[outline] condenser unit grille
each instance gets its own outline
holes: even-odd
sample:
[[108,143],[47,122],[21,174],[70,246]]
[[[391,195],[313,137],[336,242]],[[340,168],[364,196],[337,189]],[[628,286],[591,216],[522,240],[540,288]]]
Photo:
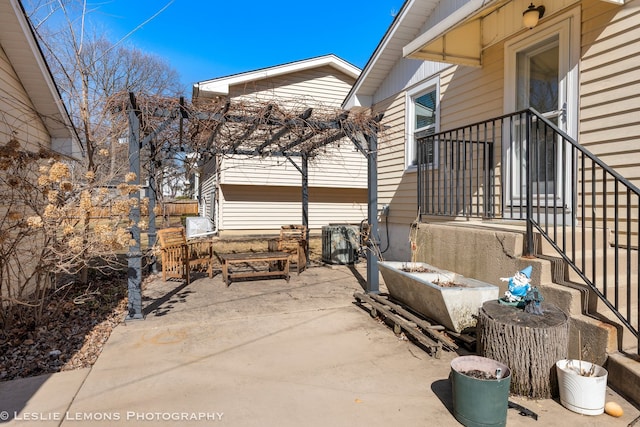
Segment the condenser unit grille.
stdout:
[[332,224],[322,227],[322,262],[330,264],[355,264],[358,260],[358,252],[360,244],[359,229],[359,225],[341,224]]

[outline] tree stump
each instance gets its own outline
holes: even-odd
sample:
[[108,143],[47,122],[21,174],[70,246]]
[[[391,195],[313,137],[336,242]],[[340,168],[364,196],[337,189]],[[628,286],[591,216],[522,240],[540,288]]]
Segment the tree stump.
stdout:
[[542,304],[543,315],[529,314],[522,309],[500,303],[496,300],[485,302],[479,311],[477,351],[479,355],[501,362],[509,367],[512,374],[510,390],[512,394],[533,398],[549,398],[558,396],[557,376],[555,366],[556,361],[567,358],[568,350],[568,316],[558,308],[550,304]]

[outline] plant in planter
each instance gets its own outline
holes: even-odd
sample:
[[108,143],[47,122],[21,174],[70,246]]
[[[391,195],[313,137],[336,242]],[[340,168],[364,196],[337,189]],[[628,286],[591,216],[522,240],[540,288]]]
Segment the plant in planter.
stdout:
[[571,411],[587,415],[598,415],[603,413],[605,408],[605,403],[608,371],[605,368],[589,362],[570,359],[564,359],[557,362],[556,365],[561,404]]
[[462,424],[468,426],[505,426],[506,424],[511,375],[510,369],[506,365],[494,360],[479,356],[470,355],[456,357],[451,363],[450,379],[452,388],[454,416]]
[[466,329],[475,327],[478,311],[484,301],[498,299],[499,287],[467,277],[420,262],[412,262],[410,271],[407,271],[407,263],[388,261],[378,261],[378,266],[391,297],[401,302],[421,314],[436,321],[450,330],[456,332],[462,332]]
[[[565,359],[559,360],[556,364],[556,368],[561,404],[571,411],[588,415],[597,415],[602,414],[605,410],[605,405],[607,381],[608,373],[606,369],[594,363],[587,362],[582,360],[582,354],[578,360],[572,359]],[[582,349],[580,332],[578,332],[578,347]]]
[[410,228],[409,239],[411,254],[410,262],[403,262],[378,260],[378,266],[390,295],[394,299],[406,305],[415,311],[439,323],[449,330],[460,333],[466,329],[475,327],[479,309],[484,301],[498,298],[499,288],[494,285],[465,277],[450,271],[444,270],[417,260],[419,252],[417,223],[413,223]]

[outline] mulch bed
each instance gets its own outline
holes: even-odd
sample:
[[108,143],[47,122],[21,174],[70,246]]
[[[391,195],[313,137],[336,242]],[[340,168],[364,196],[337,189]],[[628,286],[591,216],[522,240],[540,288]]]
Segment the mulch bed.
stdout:
[[115,272],[109,275],[96,275],[90,279],[88,286],[75,283],[66,286],[50,297],[43,311],[42,319],[37,325],[33,320],[32,308],[22,307],[22,315],[14,317],[11,325],[0,330],[0,382],[39,375],[88,367],[95,363],[114,327],[124,319],[127,306],[127,278],[125,272]]

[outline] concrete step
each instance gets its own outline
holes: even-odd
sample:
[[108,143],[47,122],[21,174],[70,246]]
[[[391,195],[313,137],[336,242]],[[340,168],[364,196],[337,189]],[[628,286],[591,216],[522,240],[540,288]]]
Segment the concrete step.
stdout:
[[617,392],[629,400],[636,403],[640,402],[640,360],[637,354],[633,354],[622,352],[610,352],[606,362],[603,366],[608,370],[608,385]]
[[[589,252],[594,248],[598,249],[603,247],[606,242],[611,242],[611,232],[607,229],[597,229],[592,232],[587,230],[583,233],[581,228],[575,228],[572,235],[570,227],[554,227],[550,226],[545,230],[549,236],[555,243],[558,247],[570,256],[575,253]],[[556,251],[552,244],[536,232],[534,241],[536,245],[536,252],[542,254],[555,254]]]
[[[429,228],[427,243],[449,241],[449,246],[433,245],[428,253],[433,259],[433,266],[441,263],[462,274],[499,285],[503,294],[506,285],[496,279],[496,270],[502,276],[509,271],[519,269],[527,265],[533,265],[532,284],[539,287],[546,302],[557,306],[570,316],[570,325],[568,357],[593,362],[611,369],[609,380],[610,386],[625,395],[630,401],[640,404],[640,364],[636,339],[594,294],[584,283],[572,279],[563,260],[551,246],[543,243],[539,235],[537,239],[537,259],[523,258],[524,240],[524,224],[499,221],[469,223],[453,222],[446,224],[421,224],[420,227]],[[591,252],[591,244],[602,245],[609,240],[608,233],[603,231],[587,239],[577,238],[574,246],[572,238],[560,237],[559,248],[582,248],[582,240],[585,240],[585,247]],[[609,286],[616,282],[607,279],[607,293],[611,296]],[[567,245],[561,245],[566,239]],[[633,295],[637,297],[637,288]],[[634,311],[638,305],[632,305]]]
[[[632,249],[607,247],[606,249],[599,249],[595,251],[589,251],[585,254],[577,253],[573,258],[573,262],[590,278],[594,277],[594,271],[597,284],[614,283],[617,281],[622,284],[629,283],[636,285],[638,284],[638,250]],[[580,276],[572,269],[568,269],[566,280],[577,281],[581,280]]]
[[[638,340],[623,324],[610,308],[589,288],[578,274],[562,260],[553,247],[545,242],[540,241],[537,247],[540,252],[539,257],[549,261],[552,266],[553,283],[542,285],[541,290],[545,299],[559,306],[571,315],[570,330],[569,357],[591,361],[605,367],[608,371],[608,385],[631,401],[640,403],[640,364]],[[585,274],[618,310],[626,317],[628,310],[631,314],[630,323],[636,330],[640,327],[637,314],[639,307],[638,294],[640,287],[638,275],[638,253],[637,249],[618,248],[617,252],[608,242],[604,233],[599,233],[593,242],[600,247],[592,247],[590,238],[583,257],[581,239],[577,239],[578,244],[568,243],[564,247],[580,268],[585,268]],[[618,285],[618,294],[616,298],[616,280]],[[562,237],[557,245],[562,247]],[[593,265],[597,274],[593,277]],[[616,251],[618,267],[616,272]],[[607,244],[606,250],[601,249]],[[630,294],[628,299],[627,294],[628,289]],[[574,252],[574,247],[579,248]]]
[[[625,262],[622,275],[608,274],[606,282],[602,275],[597,277],[594,282],[599,292],[606,296],[611,305],[619,311],[627,320],[634,329],[638,330],[639,326],[638,315],[638,291],[639,287],[637,269],[633,266],[633,274],[627,275]],[[618,317],[585,283],[577,273],[560,258],[547,255],[540,255],[541,258],[549,260],[553,266],[553,283],[571,288],[582,290],[583,296],[581,301],[583,313],[590,316],[615,325],[623,325]],[[619,334],[619,340],[620,348],[625,350],[637,348],[637,339],[631,332],[621,327]],[[616,277],[618,281],[617,291],[616,296]],[[611,263],[612,255],[610,253],[609,258]],[[616,269],[610,268],[614,273]],[[602,270],[602,265],[598,268]],[[585,264],[589,265],[590,261]],[[576,312],[575,308],[572,313]]]
[[589,304],[584,301],[591,298],[592,293],[585,286],[577,284],[572,285],[551,283],[544,283],[539,285],[546,302],[554,304],[570,315],[568,354],[569,358],[586,360],[605,367],[608,371],[608,384],[619,393],[625,396],[628,400],[640,403],[640,359],[638,355],[638,343],[635,337],[623,328],[612,313],[605,317],[603,308],[595,315],[587,313],[583,314],[583,307]]

